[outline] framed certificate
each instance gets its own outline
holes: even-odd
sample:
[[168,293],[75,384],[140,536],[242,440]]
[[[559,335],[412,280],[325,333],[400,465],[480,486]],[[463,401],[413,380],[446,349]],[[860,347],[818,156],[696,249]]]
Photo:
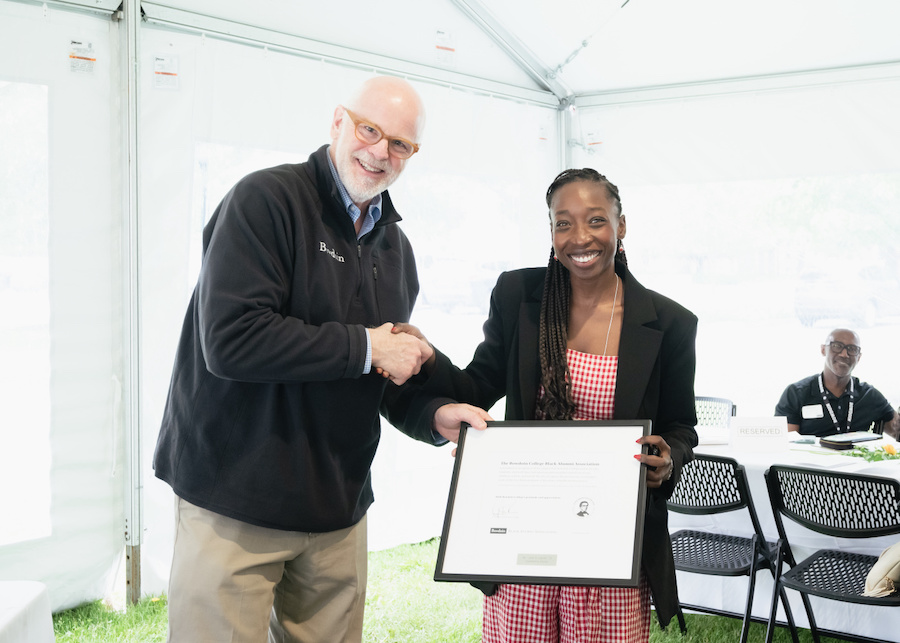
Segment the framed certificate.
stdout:
[[646,491],[646,467],[633,457],[643,451],[637,439],[650,433],[650,420],[626,421],[550,421],[490,422],[484,432],[464,425],[460,435],[434,579],[440,581],[450,581],[638,587]]

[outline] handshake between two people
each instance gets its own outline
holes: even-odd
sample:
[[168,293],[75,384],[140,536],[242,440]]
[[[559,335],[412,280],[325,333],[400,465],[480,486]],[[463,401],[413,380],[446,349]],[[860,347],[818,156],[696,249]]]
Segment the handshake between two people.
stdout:
[[405,323],[393,324],[388,322],[378,327],[369,329],[372,351],[372,366],[378,374],[399,386],[418,373],[424,366],[427,374],[434,365],[435,357],[433,348],[417,327]]
[[[376,372],[397,385],[401,385],[422,370],[427,374],[433,369],[435,361],[434,349],[417,327],[407,323],[387,324],[369,330],[372,343],[372,364]],[[434,419],[434,429],[443,437],[454,444],[458,442],[461,423],[465,422],[479,430],[486,429],[486,421],[492,421],[492,417],[484,410],[473,405],[456,403],[443,405],[436,411]]]

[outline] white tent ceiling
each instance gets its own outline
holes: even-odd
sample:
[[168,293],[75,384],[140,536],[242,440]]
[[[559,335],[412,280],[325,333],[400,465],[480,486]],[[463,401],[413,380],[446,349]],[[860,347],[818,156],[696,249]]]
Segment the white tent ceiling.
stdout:
[[[375,5],[357,0],[330,3],[308,0],[262,0],[226,3],[219,0],[166,0],[162,3],[142,3],[148,17],[197,26],[210,32],[209,17],[216,18],[219,33],[235,35],[243,25],[303,39],[307,52],[340,57],[339,48],[371,56],[372,67],[409,72],[409,63],[428,68],[438,80],[447,72],[555,94],[559,98],[645,88],[900,62],[900,4],[892,0],[761,0],[752,3],[733,0],[473,0],[389,0]],[[99,0],[75,0],[94,5]]]
[[483,5],[535,52],[551,69],[562,67],[558,77],[578,95],[626,89],[851,66],[900,60],[900,40],[896,35],[900,20],[900,4],[888,1],[804,0],[759,0],[751,3],[732,0],[560,0],[525,12],[516,0],[484,0]]

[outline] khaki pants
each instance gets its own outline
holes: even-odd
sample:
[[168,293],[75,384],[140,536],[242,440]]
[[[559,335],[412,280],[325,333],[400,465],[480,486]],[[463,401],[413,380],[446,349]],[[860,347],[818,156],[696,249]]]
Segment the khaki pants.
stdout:
[[176,497],[176,533],[168,596],[169,625],[168,640],[172,643],[357,643],[361,642],[367,568],[366,517],[350,528],[324,533],[294,532],[258,527],[205,510]]

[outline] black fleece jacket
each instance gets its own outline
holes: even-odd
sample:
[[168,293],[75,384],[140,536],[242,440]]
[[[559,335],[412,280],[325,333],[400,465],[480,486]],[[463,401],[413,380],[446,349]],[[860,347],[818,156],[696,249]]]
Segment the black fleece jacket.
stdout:
[[[237,183],[219,205],[203,233],[203,266],[184,320],[154,460],[155,475],[170,484],[177,495],[198,506],[254,525],[287,530],[322,532],[348,527],[362,518],[373,499],[369,470],[380,436],[379,412],[386,381],[375,373],[363,375],[366,348],[365,327],[408,321],[419,289],[413,253],[387,191],[383,195],[383,213],[374,230],[358,241],[328,166],[326,145],[304,162],[255,171]],[[402,424],[401,401],[388,411]],[[431,442],[430,430],[414,437]]]

